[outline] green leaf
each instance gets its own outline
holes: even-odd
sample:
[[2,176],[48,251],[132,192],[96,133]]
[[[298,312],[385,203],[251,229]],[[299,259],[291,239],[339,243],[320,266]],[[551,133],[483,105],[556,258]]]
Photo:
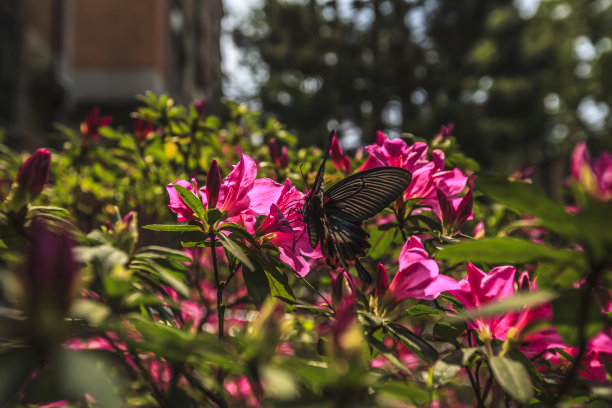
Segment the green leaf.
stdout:
[[391,323],[387,325],[387,327],[390,333],[398,340],[425,361],[432,363],[438,359],[438,354],[435,348],[422,338],[400,324],[395,323]]
[[535,307],[541,304],[547,303],[553,300],[557,297],[556,293],[550,290],[540,290],[533,292],[523,292],[513,296],[505,298],[499,301],[488,304],[479,309],[465,310],[459,311],[458,316],[472,319],[484,317],[497,316],[510,312],[519,310],[525,308]]
[[175,190],[181,197],[185,203],[193,212],[196,217],[202,221],[207,222],[207,216],[206,211],[201,200],[193,193],[184,187],[177,184],[172,184]]
[[562,204],[552,200],[544,194],[536,189],[532,184],[521,181],[510,181],[506,178],[502,177],[481,176],[477,181],[477,185],[484,193],[522,215],[525,213],[530,214],[541,220],[543,226],[564,236],[571,238],[576,235],[576,230],[573,216],[567,213]]
[[584,262],[583,253],[576,251],[555,249],[529,241],[510,238],[487,238],[478,240],[463,241],[459,243],[447,246],[437,253],[436,257],[442,259],[447,259],[459,262],[464,261],[500,264],[507,263],[524,263],[548,261],[576,264],[580,262]]
[[413,382],[399,382],[388,382],[379,387],[378,390],[381,394],[380,398],[381,400],[379,406],[396,406],[395,400],[405,403],[412,404],[419,406],[424,406],[431,403],[431,392],[427,390],[424,384]]
[[217,237],[226,251],[227,251],[237,258],[242,264],[252,271],[255,267],[251,261],[236,242],[235,242],[229,237],[222,233],[218,233]]
[[262,305],[266,298],[271,294],[267,276],[263,268],[263,267],[259,266],[252,271],[244,270],[242,274],[250,297],[258,308]]
[[176,291],[186,297],[188,297],[190,293],[189,289],[186,283],[186,277],[179,272],[172,271],[149,259],[135,257],[133,261],[130,264],[130,268],[135,268],[152,274],[160,280],[171,286]]
[[489,361],[490,366],[495,377],[498,382],[507,393],[513,398],[519,402],[525,404],[534,396],[534,390],[528,372],[521,363],[506,357],[492,356]]
[[[588,293],[585,297],[584,289],[566,291],[553,302],[553,323],[564,341],[570,345],[580,345],[580,327],[582,326],[584,330],[585,340],[592,338],[602,329],[604,324],[602,314],[599,306],[595,298]],[[584,311],[582,302],[586,302]]]
[[257,307],[260,307],[268,296],[275,296],[291,302],[296,300],[289,285],[287,277],[280,269],[273,266],[264,266],[257,262],[255,270],[249,271],[243,271],[243,278],[250,296]]
[[582,280],[587,272],[587,269],[573,264],[566,264],[558,263],[542,262],[536,266],[535,275],[537,277],[538,287],[543,288],[553,288],[557,290],[565,290],[572,289],[575,282]]
[[457,349],[452,352],[440,360],[436,362],[433,368],[433,378],[434,384],[440,385],[452,380],[459,372],[463,367],[463,353],[461,349]]
[[255,248],[259,247],[257,243],[251,234],[247,232],[244,228],[237,224],[229,222],[226,222],[219,226],[220,230],[228,231],[232,233],[236,234],[241,238],[246,240]]
[[164,247],[160,246],[147,246],[143,247],[139,250],[139,254],[151,252],[156,253],[179,262],[192,262],[191,257],[182,251]]
[[116,391],[117,385],[111,382],[111,367],[106,360],[96,356],[92,353],[86,352],[80,352],[62,351],[58,357],[58,368],[62,391],[72,397],[79,397],[87,393],[92,395],[98,402],[101,406],[110,407],[118,407],[123,405],[121,399]]
[[287,277],[278,266],[272,266],[266,268],[266,274],[268,281],[271,295],[278,298],[281,298],[286,301],[293,302],[296,300],[288,281]]
[[375,260],[378,259],[386,253],[390,245],[392,244],[396,231],[395,229],[388,229],[386,230],[376,229],[372,231],[371,236],[369,241],[371,246],[367,253],[368,257]]
[[189,231],[201,231],[201,227],[195,225],[183,224],[170,225],[162,224],[149,224],[151,225],[146,225],[141,228],[150,230],[159,231],[182,231],[180,232]]
[[439,320],[438,320],[434,326],[433,331],[434,335],[456,344],[457,340],[456,340],[466,329],[466,325],[463,319],[459,318],[455,316],[444,316]]
[[446,315],[443,311],[426,306],[426,305],[419,304],[414,306],[413,306],[408,309],[406,312],[412,316],[431,315]]
[[28,211],[34,212],[38,212],[52,214],[60,217],[69,218],[70,216],[70,212],[66,209],[60,207],[50,206],[31,206]]
[[9,401],[19,390],[30,376],[35,366],[36,361],[34,354],[30,349],[24,348],[12,348],[0,354],[0,406],[5,406]]

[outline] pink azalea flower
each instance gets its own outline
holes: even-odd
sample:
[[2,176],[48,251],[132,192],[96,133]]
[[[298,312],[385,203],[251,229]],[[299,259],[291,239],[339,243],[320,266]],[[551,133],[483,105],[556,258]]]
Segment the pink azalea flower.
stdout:
[[223,183],[219,183],[220,177],[216,160],[212,163],[206,186],[199,189],[199,196],[195,179],[190,183],[184,180],[178,180],[166,186],[170,199],[169,208],[177,214],[177,221],[183,222],[195,219],[195,215],[172,186],[176,184],[186,188],[203,202],[204,208],[208,207],[208,200],[212,203],[232,221],[232,217],[243,215],[250,215],[254,213],[250,208],[251,202],[249,194],[253,188],[257,172],[257,167],[253,159],[244,154],[238,164],[233,166],[233,170],[227,175]]
[[[227,175],[224,181],[220,186],[218,200],[215,207],[223,212],[227,212],[227,216],[230,217],[240,214],[251,214],[250,207],[251,202],[249,192],[252,190],[257,173],[257,166],[253,159],[244,154],[238,164],[233,166],[233,170]],[[208,196],[207,188],[211,186],[206,186],[199,189],[203,200]],[[208,202],[204,202],[206,208]]]
[[[397,303],[408,298],[428,300],[432,300],[438,297],[440,293],[453,290],[459,289],[458,283],[452,278],[445,275],[440,275],[438,266],[436,261],[430,258],[421,241],[417,236],[412,236],[405,244],[400,253],[399,258],[399,270],[393,279],[388,289]],[[380,287],[380,291],[384,291],[384,283]],[[377,282],[377,292],[380,286]]]
[[[467,310],[480,308],[488,303],[514,295],[514,284],[515,268],[510,266],[504,266],[493,268],[488,274],[482,271],[469,262],[468,264],[468,270],[466,278],[460,281],[458,290],[450,290],[449,292],[459,300]],[[484,319],[485,318],[478,318],[467,326],[482,333],[488,333],[493,338],[504,340],[509,329],[514,323],[514,316],[509,313],[503,316]]]
[[259,214],[266,214],[266,218],[256,231],[256,236],[263,242],[272,243],[278,247],[280,252],[280,259],[287,264],[301,276],[305,276],[310,270],[310,266],[304,257],[315,258],[323,257],[319,249],[313,249],[310,245],[301,216],[294,207],[303,200],[303,194],[298,191],[288,179],[283,186],[269,179],[258,179],[251,193],[252,210]]
[[572,164],[572,176],[589,195],[601,201],[607,201],[612,199],[612,155],[606,151],[602,152],[599,158],[593,163],[585,142],[580,142],[575,147],[571,158]]
[[473,230],[473,237],[476,239],[480,239],[484,237],[485,235],[485,226],[483,222],[481,221],[477,223]]
[[170,204],[168,206],[173,212],[177,214],[177,221],[182,222],[193,220],[196,218],[193,212],[186,204],[174,188],[175,184],[185,188],[191,192],[197,197],[198,195],[198,189],[196,179],[192,177],[191,183],[184,180],[178,180],[166,186],[169,197]]
[[153,124],[147,122],[138,117],[135,117],[132,122],[134,135],[139,142],[143,142],[146,140],[151,139],[154,135],[154,128]]
[[441,190],[448,197],[452,197],[451,202],[462,199],[456,195],[461,194],[467,183],[467,177],[458,169],[444,171],[445,158],[443,151],[437,150],[432,151],[432,161],[427,160],[428,147],[426,143],[416,142],[409,147],[403,139],[388,139],[384,133],[378,132],[376,143],[365,147],[370,156],[360,168],[360,170],[383,166],[392,166],[404,168],[412,173],[412,180],[404,195],[405,200],[420,198],[424,199],[423,204],[430,206],[439,216],[440,212],[437,202],[436,188]]
[[107,126],[114,120],[111,116],[101,117],[100,114],[100,108],[96,106],[89,113],[81,124],[80,127],[80,131],[83,139],[88,142],[93,142],[99,138],[99,128]]
[[330,156],[333,163],[337,170],[341,171],[345,174],[349,174],[351,171],[351,164],[349,159],[345,156],[343,152],[338,138],[336,134],[334,134],[330,150]]
[[235,403],[247,407],[258,407],[259,403],[252,389],[251,385],[246,377],[240,377],[226,381],[224,385],[226,391],[232,398]]

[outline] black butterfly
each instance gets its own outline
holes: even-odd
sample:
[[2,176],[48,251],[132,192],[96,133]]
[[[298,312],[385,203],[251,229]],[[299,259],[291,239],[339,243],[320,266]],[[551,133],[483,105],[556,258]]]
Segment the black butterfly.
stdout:
[[321,239],[321,250],[328,264],[334,268],[342,266],[347,272],[350,265],[355,265],[360,279],[367,283],[371,283],[371,277],[359,260],[370,246],[368,242],[369,234],[364,228],[363,222],[377,214],[400,196],[410,184],[412,175],[409,171],[398,167],[380,167],[367,170],[354,174],[340,181],[323,193],[324,169],[335,132],[332,132],[313,186],[306,198],[302,213],[308,232],[311,246],[315,248]]

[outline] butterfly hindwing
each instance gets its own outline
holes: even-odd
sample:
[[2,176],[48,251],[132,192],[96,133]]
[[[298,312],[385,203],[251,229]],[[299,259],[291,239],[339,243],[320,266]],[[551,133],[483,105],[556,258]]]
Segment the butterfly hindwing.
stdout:
[[397,167],[378,167],[354,174],[342,180],[325,192],[325,212],[340,217],[357,221],[365,221],[380,212],[404,192],[409,185],[412,177],[410,171]]

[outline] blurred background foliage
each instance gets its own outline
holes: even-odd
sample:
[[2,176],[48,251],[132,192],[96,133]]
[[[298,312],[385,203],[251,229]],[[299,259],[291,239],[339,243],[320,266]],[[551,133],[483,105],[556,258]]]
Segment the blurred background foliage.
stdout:
[[254,9],[247,20],[236,26],[233,32],[234,41],[246,51],[245,60],[263,81],[255,99],[260,101],[263,111],[275,115],[299,136],[301,145],[323,144],[325,127],[341,127],[345,132],[345,146],[352,147],[374,140],[376,130],[383,129],[394,136],[406,130],[423,137],[433,137],[441,123],[455,122],[455,135],[467,154],[477,159],[486,168],[511,172],[520,162],[539,167],[539,181],[556,194],[560,188],[560,177],[570,149],[577,141],[588,139],[593,148],[610,148],[612,89],[609,73],[612,67],[612,9],[610,0],[527,1],[495,0],[484,2],[476,0],[457,1],[449,0],[298,1],[264,0],[263,7]]

